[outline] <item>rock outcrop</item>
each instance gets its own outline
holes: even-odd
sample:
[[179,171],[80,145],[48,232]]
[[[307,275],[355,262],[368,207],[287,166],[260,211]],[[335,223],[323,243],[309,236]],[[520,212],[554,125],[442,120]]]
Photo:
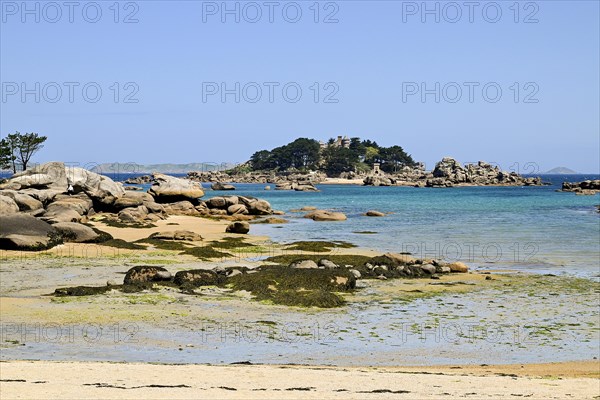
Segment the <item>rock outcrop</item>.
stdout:
[[195,209],[202,215],[225,216],[240,216],[244,215],[257,216],[272,215],[273,213],[270,203],[264,200],[246,196],[217,196],[205,201],[201,201]]
[[70,242],[83,243],[94,242],[98,239],[99,235],[93,229],[88,226],[82,224],[70,222],[60,222],[52,225],[54,229],[62,234]]
[[156,173],[153,176],[153,182],[152,186],[147,192],[152,195],[158,203],[170,203],[178,201],[189,201],[195,204],[197,204],[199,198],[204,197],[204,192],[201,184],[185,179],[178,178],[162,174]]
[[51,240],[51,235],[57,231],[49,224],[25,213],[0,216],[0,248],[10,250],[42,250],[48,248]]
[[437,163],[432,171],[427,173],[422,164],[412,167],[403,167],[395,174],[387,174],[381,171],[377,171],[370,174],[363,180],[363,185],[376,186],[390,186],[394,185],[401,186],[430,187],[477,186],[522,186],[543,185],[540,177],[524,177],[514,172],[501,171],[499,167],[480,161],[476,164],[469,164],[463,166],[456,160],[447,156]]
[[[94,230],[82,224],[98,213],[106,222],[135,227],[146,226],[170,215],[211,216],[240,220],[274,214],[270,204],[263,200],[245,196],[223,196],[204,201],[198,199],[205,194],[200,184],[187,180],[160,174],[153,174],[153,187],[147,192],[125,191],[122,185],[105,176],[79,168],[66,167],[63,163],[53,162],[38,166],[15,175],[0,185],[0,216],[14,216],[32,219],[38,222],[37,227],[50,227],[50,231],[58,237],[51,241],[46,232],[36,233],[4,233],[0,248],[42,249],[65,241],[88,242],[96,241],[99,236]],[[173,240],[199,240],[203,238],[184,232],[177,231],[164,233],[173,236]],[[239,231],[243,230],[244,224],[235,227]],[[69,184],[73,189],[68,193]]]
[[588,180],[580,182],[564,182],[560,191],[567,192],[573,192],[577,194],[584,195],[593,195],[600,192],[600,180]]
[[10,215],[15,214],[19,212],[19,207],[15,201],[11,197],[3,195],[0,194],[0,216],[5,215]]
[[340,212],[336,212],[323,210],[317,210],[309,213],[304,216],[304,218],[308,218],[317,221],[344,221],[347,219],[346,215]]
[[236,190],[235,186],[231,185],[232,184],[227,184],[219,182],[214,182],[216,183],[212,183],[211,188],[212,190],[217,191],[227,191]]

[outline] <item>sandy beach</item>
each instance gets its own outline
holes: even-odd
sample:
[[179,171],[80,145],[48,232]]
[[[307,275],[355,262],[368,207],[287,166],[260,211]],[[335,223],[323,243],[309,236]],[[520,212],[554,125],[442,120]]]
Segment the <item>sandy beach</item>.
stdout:
[[150,399],[187,399],[191,398],[246,399],[393,399],[515,398],[524,397],[535,399],[598,399],[599,372],[597,363],[564,363],[560,364],[458,367],[346,368],[329,367],[244,365],[226,366],[186,365],[153,365],[141,364],[33,362],[0,362],[2,399],[70,398],[105,399],[139,398]]

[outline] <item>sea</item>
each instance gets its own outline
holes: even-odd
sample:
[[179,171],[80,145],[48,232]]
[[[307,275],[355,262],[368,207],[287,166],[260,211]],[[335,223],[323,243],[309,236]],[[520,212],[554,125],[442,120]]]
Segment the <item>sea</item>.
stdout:
[[[460,261],[477,268],[523,270],[539,273],[567,274],[590,277],[600,277],[600,215],[596,207],[600,202],[600,195],[583,196],[568,192],[557,192],[563,182],[574,182],[591,179],[600,179],[600,175],[588,174],[571,175],[542,175],[545,186],[424,188],[404,187],[370,187],[351,185],[317,185],[319,192],[304,192],[265,190],[266,184],[235,184],[236,190],[231,192],[211,191],[209,183],[202,183],[206,190],[205,199],[225,195],[244,195],[257,197],[269,201],[274,209],[285,211],[289,223],[277,225],[257,224],[252,226],[251,233],[270,237],[274,242],[287,243],[297,241],[336,240],[385,252],[406,252],[420,258],[444,259],[448,262]],[[305,213],[293,212],[305,206],[344,212],[349,220],[341,222],[316,222],[302,217]],[[367,217],[362,214],[369,210],[377,210],[386,213],[386,217]],[[136,175],[121,174],[111,177],[121,181]],[[151,185],[140,185],[147,189]]]

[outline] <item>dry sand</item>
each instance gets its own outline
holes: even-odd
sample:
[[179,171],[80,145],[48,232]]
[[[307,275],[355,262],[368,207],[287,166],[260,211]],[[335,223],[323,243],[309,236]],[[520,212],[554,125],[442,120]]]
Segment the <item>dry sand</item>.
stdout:
[[520,366],[477,367],[349,368],[297,366],[238,365],[232,366],[132,364],[24,361],[0,363],[0,390],[2,399],[65,399],[84,398],[121,399],[125,398],[148,399],[188,399],[195,398],[218,399],[447,399],[461,398],[478,399],[484,398],[579,399],[595,399],[600,395],[600,381],[598,377],[598,363],[570,363]]
[[349,185],[363,185],[363,179],[352,179],[332,178],[326,178],[325,181],[318,183],[322,185],[324,184]]

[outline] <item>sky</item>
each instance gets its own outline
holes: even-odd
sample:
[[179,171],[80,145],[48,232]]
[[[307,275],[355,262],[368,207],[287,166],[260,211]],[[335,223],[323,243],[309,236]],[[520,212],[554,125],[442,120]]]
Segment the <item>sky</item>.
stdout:
[[45,146],[35,157],[34,162],[59,160],[82,165],[105,162],[134,162],[138,163],[245,162],[254,151],[276,147],[302,136],[322,140],[341,135],[368,138],[386,146],[398,144],[429,169],[444,156],[451,156],[464,163],[485,160],[512,172],[537,173],[562,165],[583,173],[600,173],[600,41],[598,1],[479,2],[395,1],[235,1],[27,2],[2,0],[0,34],[0,134],[35,132],[49,137]]

